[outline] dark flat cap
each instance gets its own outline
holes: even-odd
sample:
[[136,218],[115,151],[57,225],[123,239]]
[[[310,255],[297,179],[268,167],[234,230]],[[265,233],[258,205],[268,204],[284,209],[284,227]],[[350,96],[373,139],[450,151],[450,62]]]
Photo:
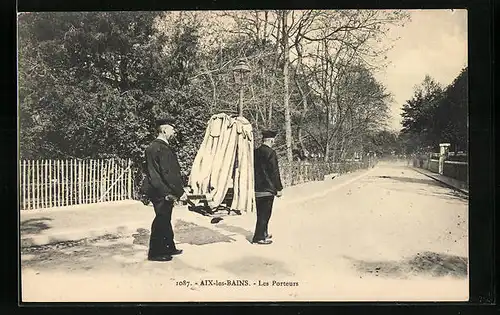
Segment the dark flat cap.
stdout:
[[175,122],[175,120],[171,118],[160,118],[155,121],[155,126],[158,127],[164,125],[171,125],[173,126]]
[[275,138],[277,134],[277,132],[272,130],[263,130],[262,133],[262,137],[265,138]]

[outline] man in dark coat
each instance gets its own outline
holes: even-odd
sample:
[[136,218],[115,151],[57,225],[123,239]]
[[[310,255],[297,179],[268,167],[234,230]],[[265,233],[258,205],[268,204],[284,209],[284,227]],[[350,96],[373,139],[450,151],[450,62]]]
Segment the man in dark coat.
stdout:
[[268,223],[270,219],[275,196],[281,197],[283,189],[280,176],[277,156],[276,152],[272,149],[276,136],[276,132],[267,130],[262,132],[263,138],[263,144],[254,151],[254,170],[255,190],[257,217],[256,227],[252,242],[256,244],[271,244],[272,235],[268,234]]
[[174,236],[171,219],[174,201],[179,200],[187,200],[182,180],[179,162],[169,143],[175,135],[175,130],[173,126],[173,121],[168,119],[161,119],[156,122],[158,136],[149,146],[145,151],[146,163],[146,177],[143,183],[142,191],[153,202],[154,210],[156,215],[152,223],[150,240],[149,245],[148,259],[154,261],[168,261],[172,259],[172,255],[182,254],[182,250],[176,248],[174,241]]

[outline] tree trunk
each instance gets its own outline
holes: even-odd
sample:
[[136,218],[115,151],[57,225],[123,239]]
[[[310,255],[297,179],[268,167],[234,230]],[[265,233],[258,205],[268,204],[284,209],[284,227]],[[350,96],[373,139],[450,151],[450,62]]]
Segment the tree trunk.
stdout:
[[331,159],[328,160],[333,162],[337,161],[336,160],[338,149],[338,142],[336,141],[334,141],[331,146]]
[[267,35],[268,37],[267,32],[268,16],[268,12],[267,9],[264,13],[264,33],[262,45],[263,45],[268,41]]
[[345,150],[346,140],[345,136],[343,136],[341,142],[341,144],[339,152],[339,157],[341,160],[345,158]]
[[[282,20],[280,16],[278,15],[278,24],[276,38],[276,45],[275,50],[276,48],[275,61],[274,59],[275,64],[275,68],[277,69],[279,64],[279,60],[281,41],[281,36],[280,36],[282,32],[281,27],[281,22]],[[278,14],[283,14],[284,13],[280,13]]]
[[306,150],[305,147],[303,140],[303,133],[302,128],[300,125],[298,128],[298,140],[300,147],[301,153],[304,154]]
[[296,72],[294,78],[295,83],[300,94],[302,99],[303,109],[301,115],[301,120],[298,127],[298,140],[300,145],[300,149],[302,153],[306,152],[302,137],[302,124],[305,122],[307,113],[308,105],[308,99],[306,94],[301,85],[299,77],[302,73],[302,54],[301,49],[298,43],[296,43],[297,59],[297,63]]
[[257,36],[256,40],[257,44],[257,46],[260,46],[262,43],[260,33],[260,22],[259,11],[257,10],[255,10],[255,24]]
[[293,162],[292,146],[291,113],[289,103],[289,39],[287,19],[289,11],[283,11],[282,16],[283,17],[282,24],[282,34],[283,44],[284,52],[283,50],[284,63],[283,67],[284,85],[284,97],[285,119],[286,150],[287,154],[287,158],[289,162]]
[[330,111],[327,103],[326,114],[326,135],[325,154],[325,162],[328,162],[328,158],[330,149],[330,123],[329,125],[330,117]]
[[325,148],[325,154],[324,161],[327,162],[329,161],[330,148],[330,144],[331,143],[327,142]]
[[[330,147],[330,134],[331,130],[330,126],[331,116],[332,115],[330,107],[330,99],[328,95],[327,91],[324,87],[323,92],[324,90],[323,100],[326,110],[326,120],[325,118],[326,126],[326,136],[325,157],[324,161],[327,162],[329,161]],[[327,72],[328,74],[328,57],[327,42],[323,40],[324,49],[323,47],[324,66],[324,70],[322,74],[323,75],[322,80],[324,83],[325,88],[327,85],[326,83],[328,79]]]
[[271,128],[272,124],[273,105],[272,102],[269,102],[268,116],[267,123],[267,128]]

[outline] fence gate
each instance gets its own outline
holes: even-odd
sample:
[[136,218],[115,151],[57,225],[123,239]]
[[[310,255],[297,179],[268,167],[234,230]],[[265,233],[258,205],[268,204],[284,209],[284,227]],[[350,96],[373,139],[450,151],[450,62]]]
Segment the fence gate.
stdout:
[[20,206],[22,210],[58,207],[81,204],[88,204],[100,202],[132,199],[132,173],[130,160],[106,159],[90,160],[20,160],[19,182],[20,186]]

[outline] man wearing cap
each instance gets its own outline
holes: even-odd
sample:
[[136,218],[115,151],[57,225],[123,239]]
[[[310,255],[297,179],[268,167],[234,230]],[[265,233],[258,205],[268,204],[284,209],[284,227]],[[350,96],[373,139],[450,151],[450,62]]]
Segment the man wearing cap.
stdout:
[[260,244],[264,245],[273,243],[270,239],[272,235],[268,234],[268,223],[270,219],[275,195],[281,197],[283,189],[280,176],[277,154],[272,148],[275,142],[276,132],[269,130],[262,131],[263,140],[263,144],[255,150],[254,154],[255,184],[255,190],[257,217],[256,227],[252,242],[256,244]]
[[152,223],[150,240],[149,245],[148,259],[154,261],[170,261],[173,255],[181,254],[182,250],[176,248],[174,241],[174,236],[171,221],[173,207],[176,200],[187,200],[182,180],[179,162],[169,143],[176,134],[172,120],[166,119],[161,119],[156,121],[156,128],[158,135],[145,151],[146,163],[146,177],[143,183],[143,193],[153,202],[154,210],[156,215]]

